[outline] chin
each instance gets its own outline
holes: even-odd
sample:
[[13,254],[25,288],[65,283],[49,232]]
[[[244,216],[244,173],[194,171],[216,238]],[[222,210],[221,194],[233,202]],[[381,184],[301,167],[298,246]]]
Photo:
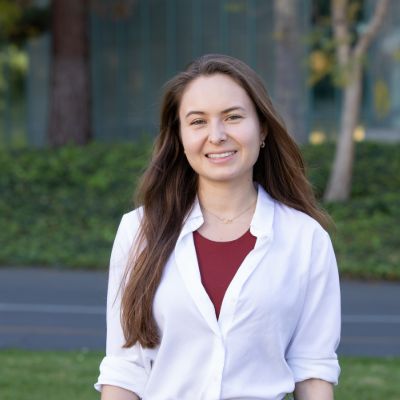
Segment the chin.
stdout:
[[237,175],[224,175],[220,174],[222,175],[206,176],[199,176],[200,180],[216,183],[225,184],[233,183],[239,180],[243,179],[243,176]]

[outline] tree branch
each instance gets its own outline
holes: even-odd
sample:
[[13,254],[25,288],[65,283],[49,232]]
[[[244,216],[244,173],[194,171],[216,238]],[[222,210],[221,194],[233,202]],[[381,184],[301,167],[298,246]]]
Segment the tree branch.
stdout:
[[363,34],[361,35],[356,44],[353,51],[353,56],[358,59],[364,55],[372,40],[375,36],[383,23],[386,14],[388,9],[389,1],[391,0],[379,0],[376,5],[374,13],[372,18],[368,24]]
[[332,22],[335,40],[337,43],[336,49],[337,57],[339,63],[342,67],[347,65],[349,60],[350,46],[350,41],[348,23],[346,13],[348,5],[348,0],[331,0],[331,9],[333,21]]

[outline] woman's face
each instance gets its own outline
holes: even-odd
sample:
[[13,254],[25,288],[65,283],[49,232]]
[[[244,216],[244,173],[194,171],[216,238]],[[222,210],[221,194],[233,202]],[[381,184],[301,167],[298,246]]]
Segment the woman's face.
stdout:
[[239,183],[252,180],[253,167],[259,155],[260,144],[264,136],[261,131],[260,123],[253,103],[244,89],[228,76],[223,74],[216,74],[209,76],[201,76],[192,81],[184,91],[179,108],[180,132],[183,145],[188,162],[199,177],[200,185],[206,181]]

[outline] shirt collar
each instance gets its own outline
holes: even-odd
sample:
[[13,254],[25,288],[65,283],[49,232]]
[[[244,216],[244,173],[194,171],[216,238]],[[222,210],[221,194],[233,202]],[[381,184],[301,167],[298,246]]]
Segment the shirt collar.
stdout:
[[[251,234],[257,237],[263,237],[263,236],[272,238],[275,200],[268,194],[262,186],[258,184],[257,188],[258,190],[256,207],[250,226],[250,230]],[[197,230],[204,222],[204,218],[202,212],[197,195],[196,197],[193,206],[185,221],[181,232],[180,237]]]
[[184,223],[180,236],[181,237],[187,234],[197,230],[204,222],[204,218],[202,212],[198,198],[198,196],[196,196],[194,203],[185,220]]
[[262,186],[258,184],[258,194],[256,207],[250,226],[250,231],[254,236],[259,237],[268,237],[272,238],[273,230],[273,225],[275,206],[275,201],[265,190]]

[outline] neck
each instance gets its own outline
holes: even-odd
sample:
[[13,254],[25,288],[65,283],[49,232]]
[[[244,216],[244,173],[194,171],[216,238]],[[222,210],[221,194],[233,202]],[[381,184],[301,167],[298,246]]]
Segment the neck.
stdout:
[[240,184],[227,182],[205,182],[200,180],[198,194],[200,203],[204,208],[221,215],[234,215],[238,213],[248,206],[255,202],[257,197],[257,192],[251,180],[249,180]]

